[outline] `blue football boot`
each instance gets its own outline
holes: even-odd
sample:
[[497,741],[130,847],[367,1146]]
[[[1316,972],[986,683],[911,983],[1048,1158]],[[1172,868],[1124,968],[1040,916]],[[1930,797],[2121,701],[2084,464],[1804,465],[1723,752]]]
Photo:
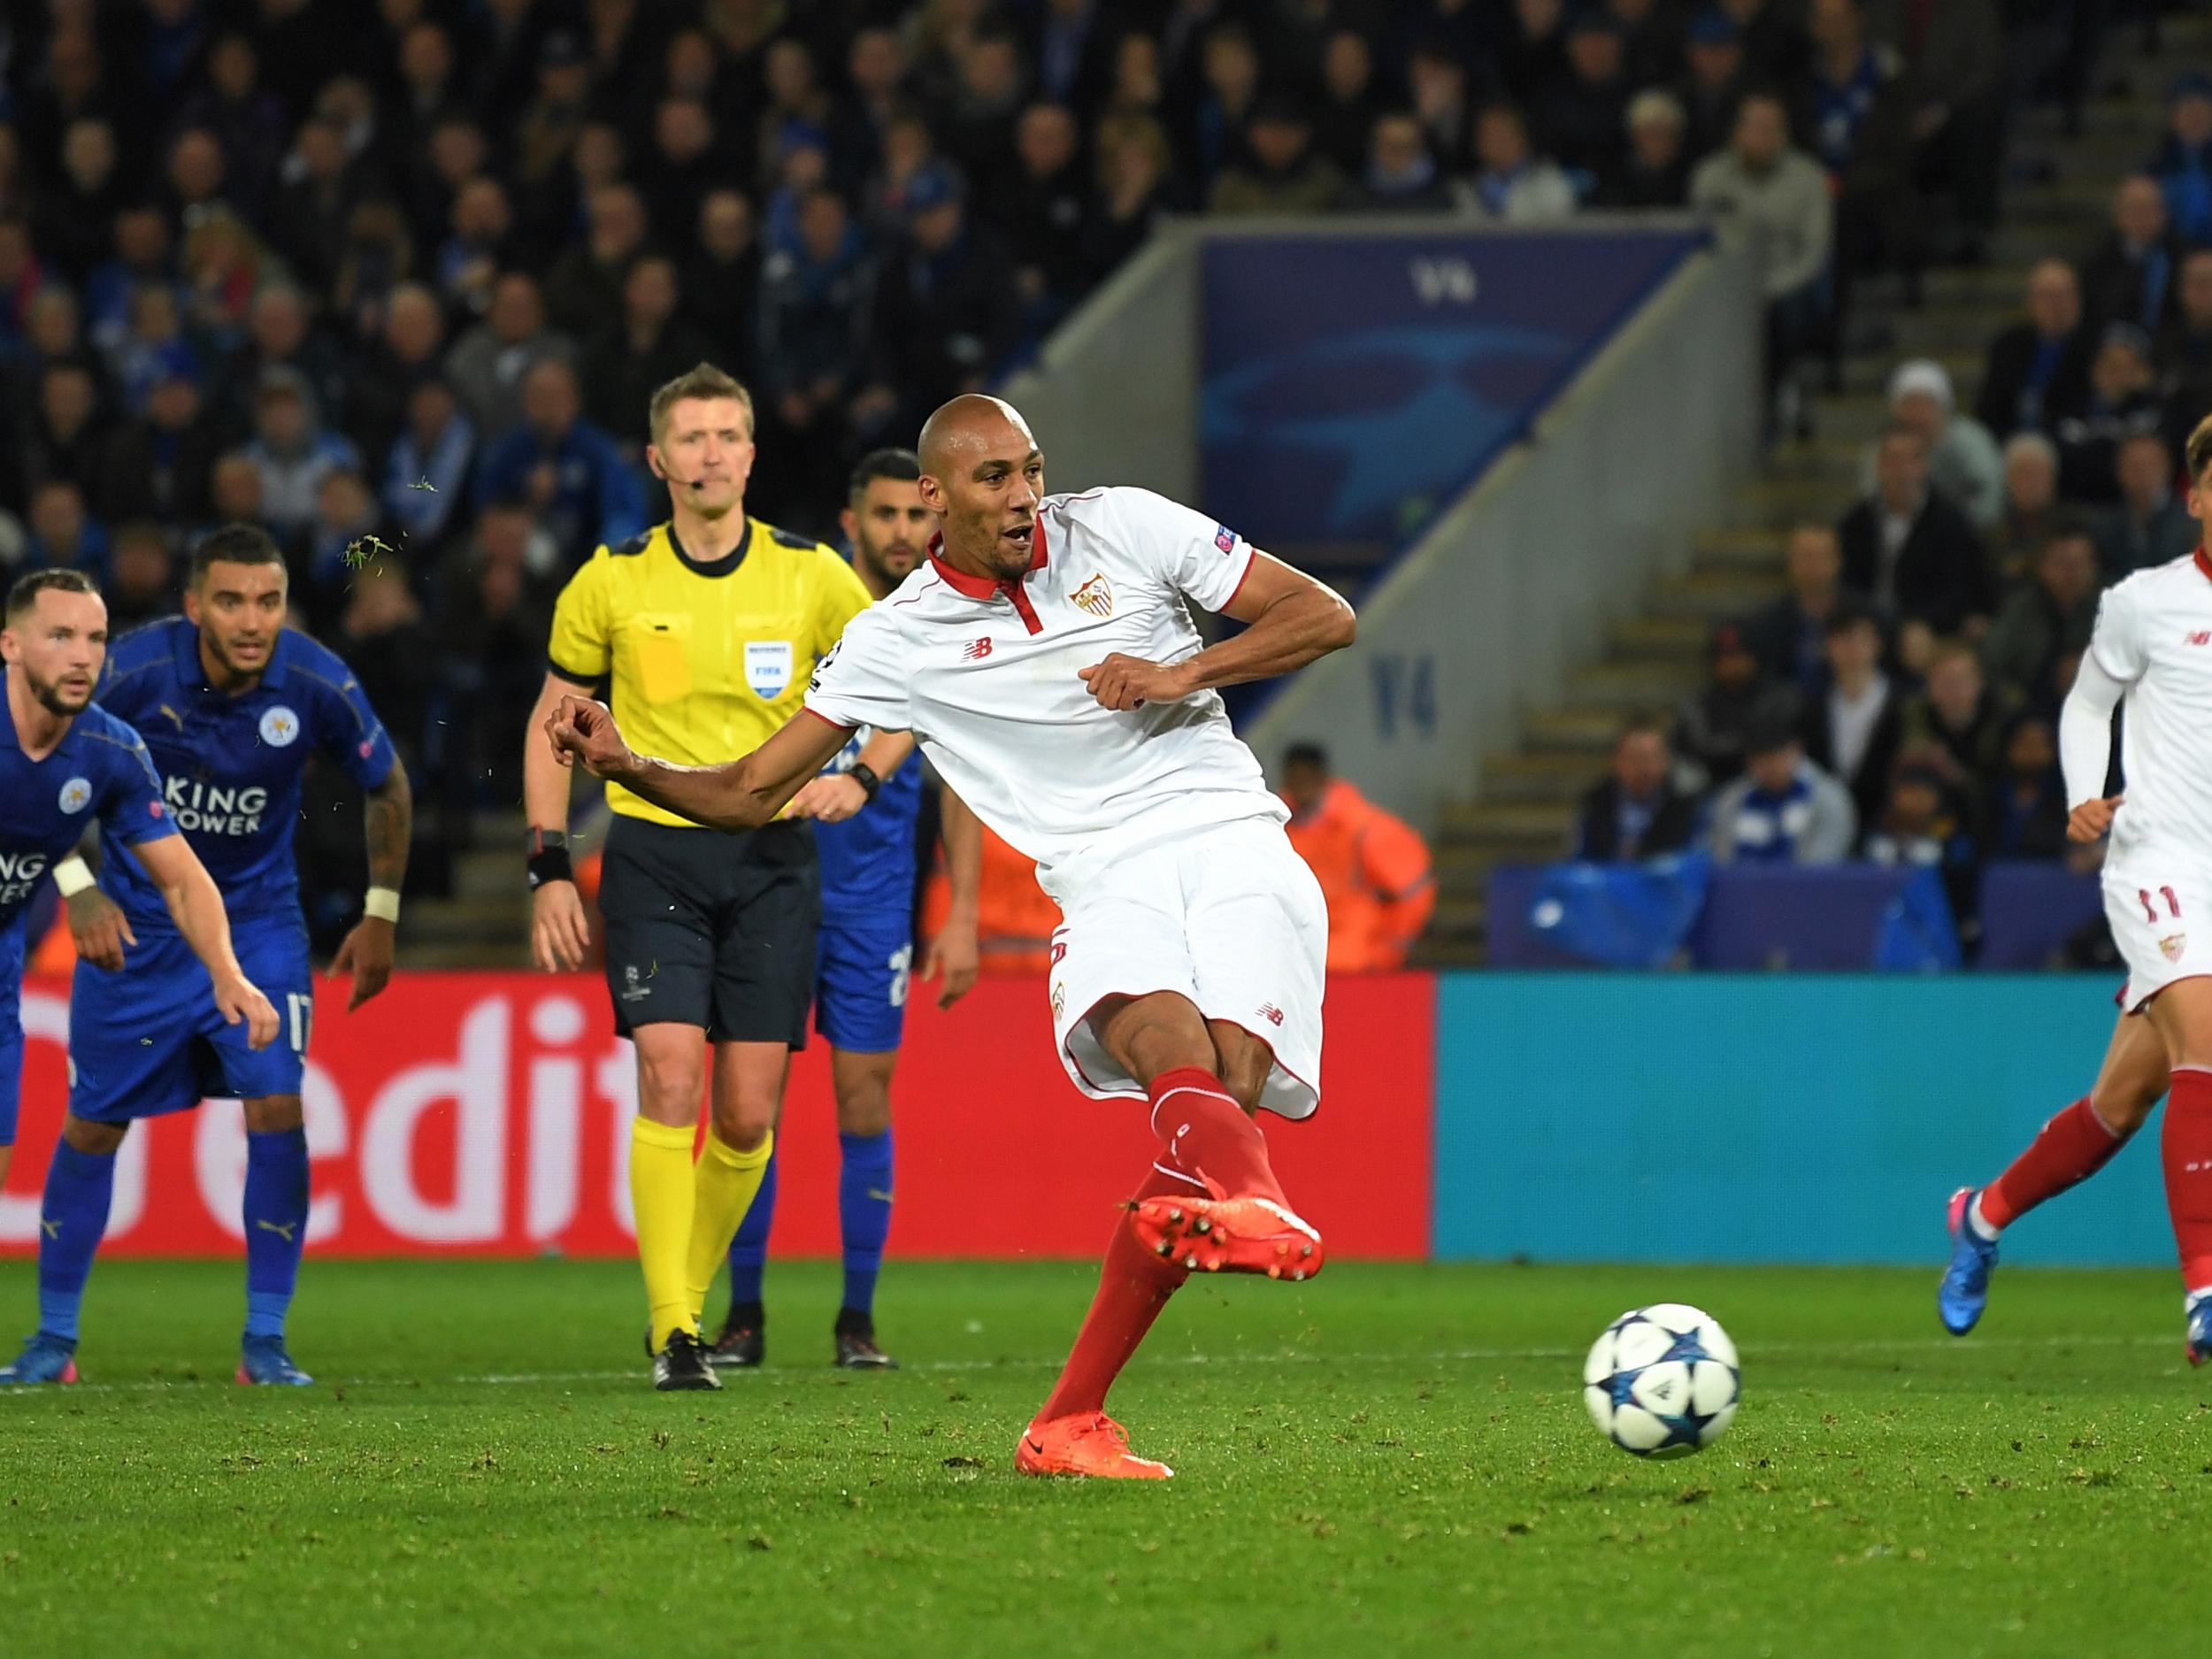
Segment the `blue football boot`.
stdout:
[[1998,1260],[1998,1244],[1981,1238],[1969,1221],[1969,1211],[1979,1189],[1962,1188],[1953,1194],[1948,1207],[1948,1224],[1953,1250],[1939,1289],[1939,1309],[1943,1325],[1955,1335],[1963,1335],[1974,1328],[1985,1310],[1991,1273]]
[[2187,1308],[2187,1357],[2192,1366],[2200,1366],[2212,1360],[2212,1295],[2193,1298]]
[[312,1385],[313,1379],[296,1365],[281,1336],[248,1336],[242,1338],[241,1363],[234,1380],[240,1385],[303,1387]]
[[0,1386],[26,1386],[43,1384],[74,1384],[80,1380],[73,1357],[76,1342],[41,1332],[27,1339],[15,1363],[0,1369]]

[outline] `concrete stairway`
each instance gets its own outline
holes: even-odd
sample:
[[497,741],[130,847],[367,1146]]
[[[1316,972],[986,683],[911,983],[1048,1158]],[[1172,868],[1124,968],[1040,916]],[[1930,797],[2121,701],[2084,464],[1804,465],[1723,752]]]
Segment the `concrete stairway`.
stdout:
[[1868,281],[1857,301],[1854,330],[1887,342],[1848,358],[1842,390],[1816,399],[1810,442],[1777,444],[1761,475],[1748,481],[1696,539],[1689,569],[1655,586],[1640,616],[1613,628],[1604,657],[1572,675],[1559,703],[1526,710],[1517,748],[1486,757],[1479,795],[1447,810],[1435,835],[1439,908],[1416,958],[1433,965],[1471,965],[1484,959],[1486,878],[1496,864],[1559,857],[1567,848],[1577,797],[1601,774],[1617,723],[1633,710],[1671,710],[1699,686],[1707,633],[1716,622],[1747,612],[1781,591],[1784,536],[1798,520],[1835,521],[1855,497],[1864,448],[1886,425],[1883,390],[1893,365],[1909,357],[1932,356],[1949,370],[1962,405],[1972,406],[1986,342],[2017,314],[2029,266],[2040,257],[2080,257],[2105,230],[2113,185],[2153,152],[2163,127],[2161,93],[2167,76],[2212,50],[2212,19],[2168,24],[2161,57],[2134,56],[2131,30],[2101,84],[2126,90],[2089,106],[2079,135],[2065,136],[2055,111],[2033,111],[2013,137],[2012,168],[2036,167],[2048,181],[2008,187],[2002,224],[1984,267],[1930,272],[1918,309],[1906,308],[1894,281]]

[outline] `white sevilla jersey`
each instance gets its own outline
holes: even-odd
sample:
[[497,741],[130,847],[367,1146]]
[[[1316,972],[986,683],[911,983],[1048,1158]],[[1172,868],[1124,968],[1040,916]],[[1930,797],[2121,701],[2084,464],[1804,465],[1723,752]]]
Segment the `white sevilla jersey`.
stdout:
[[1252,818],[1283,823],[1288,812],[1268,788],[1256,757],[1234,733],[1217,692],[1113,712],[1094,699],[1078,672],[1118,652],[1152,662],[1176,663],[1202,648],[1185,598],[1217,611],[1229,604],[1256,555],[1238,535],[1198,513],[1141,488],[1119,488],[1045,499],[1038,510],[1032,565],[1021,581],[1004,585],[960,573],[933,555],[895,591],[855,618],[816,672],[804,706],[838,726],[911,731],[949,785],[1005,841],[1039,862],[1041,884],[1064,908],[1092,874],[1125,852],[1209,826]]
[[2116,812],[2111,833],[2110,865],[2124,869],[2148,850],[2186,860],[2193,868],[2212,869],[2212,561],[2200,552],[2132,575],[2105,594],[2089,648],[2107,673],[2125,686],[2123,728],[2124,803]]

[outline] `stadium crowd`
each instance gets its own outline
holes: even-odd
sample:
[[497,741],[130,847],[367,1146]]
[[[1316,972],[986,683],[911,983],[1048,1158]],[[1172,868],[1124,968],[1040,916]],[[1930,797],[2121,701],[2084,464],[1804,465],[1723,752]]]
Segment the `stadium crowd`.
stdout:
[[[0,567],[81,565],[104,584],[118,629],[174,609],[183,551],[210,525],[250,519],[277,534],[290,557],[299,619],[355,664],[417,777],[426,835],[415,879],[432,887],[474,809],[516,798],[515,733],[538,686],[552,594],[591,549],[658,516],[640,463],[649,388],[705,357],[737,373],[755,392],[761,453],[749,502],[772,522],[833,537],[841,480],[860,450],[910,438],[923,411],[1013,364],[1171,212],[1409,211],[1527,224],[1592,208],[1701,208],[1762,250],[1778,388],[1795,357],[1842,341],[1854,276],[1975,250],[1993,225],[2006,111],[2028,86],[2073,101],[2108,9],[2038,0],[1719,0],[1716,3],[1251,0],[27,0],[0,17]],[[2065,303],[2045,294],[2006,359],[2017,394],[1972,422],[1921,376],[1907,386],[1869,504],[1833,549],[1803,537],[1797,604],[1715,652],[1719,676],[1684,739],[1717,785],[1732,776],[1747,684],[1822,674],[1820,582],[1864,588],[1879,620],[2008,648],[1972,707],[2043,706],[2080,618],[2046,584],[2005,598],[2000,549],[2043,576],[2035,478],[2056,466],[2059,501],[2125,499],[2098,556],[2112,570],[2111,539],[2168,535],[2134,432],[2163,374],[2212,378],[2212,255],[2185,260],[2180,238],[2212,231],[2212,97],[2181,96],[2156,184],[2125,195],[2113,244]],[[1841,756],[1870,824],[1887,810],[1849,732]],[[1903,720],[1906,680],[1935,660],[1908,643],[1884,657]],[[1993,444],[2019,431],[2047,435],[2056,454],[2016,444],[1998,477]],[[1911,557],[1895,559],[1899,516],[1915,501]]]

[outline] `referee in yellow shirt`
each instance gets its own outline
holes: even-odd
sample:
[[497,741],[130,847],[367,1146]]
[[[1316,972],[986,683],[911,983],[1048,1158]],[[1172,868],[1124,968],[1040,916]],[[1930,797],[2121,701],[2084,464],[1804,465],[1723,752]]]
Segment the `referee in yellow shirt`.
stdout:
[[[613,786],[599,901],[606,925],[606,966],[617,1028],[636,1046],[639,1113],[632,1133],[630,1182],[648,1299],[655,1386],[664,1390],[718,1387],[699,1339],[698,1311],[767,1164],[790,1051],[803,1046],[813,988],[820,899],[811,826],[781,820],[737,839],[695,826]],[[588,933],[565,841],[571,780],[541,733],[560,696],[611,680],[611,703],[626,733],[649,751],[693,764],[725,761],[754,749],[798,710],[815,665],[871,598],[851,567],[831,549],[748,518],[742,502],[755,457],[753,409],[742,385],[704,363],[657,390],[650,404],[648,465],[670,490],[670,519],[619,546],[602,546],[571,580],[557,603],[545,685],[526,735],[524,775],[534,961],[547,971],[581,966]],[[710,1131],[695,1167],[692,1156],[709,1043],[714,1048]]]

